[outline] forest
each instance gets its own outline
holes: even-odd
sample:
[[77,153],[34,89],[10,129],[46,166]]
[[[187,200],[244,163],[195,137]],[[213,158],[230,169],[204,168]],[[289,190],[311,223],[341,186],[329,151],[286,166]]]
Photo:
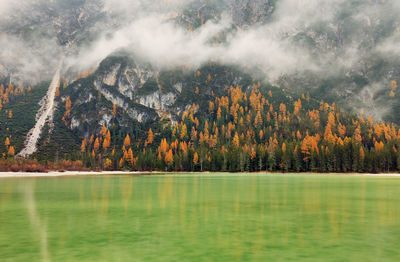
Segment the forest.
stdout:
[[[226,95],[218,96],[212,92],[207,106],[196,104],[189,105],[179,114],[180,120],[175,122],[169,121],[151,125],[139,135],[123,131],[116,120],[118,114],[124,112],[116,105],[112,105],[112,119],[107,127],[104,123],[98,132],[82,138],[79,150],[71,150],[70,157],[52,160],[15,159],[16,151],[13,140],[22,143],[20,136],[13,137],[13,129],[3,126],[4,132],[0,167],[2,171],[19,170],[29,171],[64,170],[110,170],[165,171],[204,171],[249,172],[265,171],[276,172],[393,172],[400,171],[400,131],[396,125],[373,121],[371,116],[366,118],[342,109],[334,103],[313,100],[308,92],[289,102],[279,94],[274,95],[275,90],[262,86],[259,81],[246,89],[238,85],[225,86]],[[12,110],[2,108],[18,97],[29,96],[32,92],[32,87],[23,88],[21,83],[16,87],[10,83],[7,88],[1,87],[0,111],[7,127],[15,116]],[[71,120],[70,114],[73,107],[70,96],[60,101],[62,121],[56,125],[68,130]],[[64,82],[57,90],[56,97],[60,98],[60,92],[68,88]],[[193,91],[193,96],[201,96],[201,91],[198,86]],[[397,88],[397,83],[393,80],[391,93]],[[212,77],[209,73],[204,81],[210,82]],[[87,78],[88,74],[80,78]]]
[[[255,83],[249,92],[245,92],[238,86],[229,88],[227,96],[216,97],[209,104],[207,109],[200,109],[199,105],[194,104],[181,113],[181,120],[173,125],[168,126],[156,134],[150,127],[145,138],[135,138],[133,134],[125,134],[123,138],[112,139],[116,131],[112,126],[109,130],[104,124],[98,135],[92,134],[89,138],[82,139],[80,159],[85,167],[109,170],[148,170],[171,171],[218,171],[241,172],[270,171],[293,172],[392,172],[400,170],[400,130],[393,124],[375,123],[370,116],[365,119],[341,109],[335,103],[329,104],[323,101],[317,103],[307,94],[290,104],[281,103],[277,104],[271,90],[262,93],[259,89],[261,83]],[[67,98],[65,109],[67,116],[70,104]],[[119,145],[113,141],[123,141]],[[116,106],[112,115],[116,114]]]

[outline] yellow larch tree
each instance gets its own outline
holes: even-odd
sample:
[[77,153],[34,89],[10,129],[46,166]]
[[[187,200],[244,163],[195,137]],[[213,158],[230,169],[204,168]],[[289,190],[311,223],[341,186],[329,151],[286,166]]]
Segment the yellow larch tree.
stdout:
[[153,143],[154,139],[154,135],[152,129],[150,128],[148,132],[148,136],[146,141],[145,143],[146,145],[151,144]]
[[335,127],[336,123],[335,122],[335,114],[333,112],[329,112],[328,117],[328,125],[329,123],[331,127]]
[[163,140],[162,138],[160,145],[158,149],[159,152],[162,153],[166,154],[169,149],[169,145],[165,138]]
[[186,124],[182,124],[181,126],[180,137],[182,140],[186,138],[187,134],[187,128]]
[[117,114],[117,105],[115,104],[113,104],[113,110],[112,114],[113,118],[115,118]]
[[363,162],[365,158],[365,153],[362,146],[361,148],[360,146],[360,158]]
[[108,170],[112,168],[112,160],[108,158],[107,158],[103,161],[103,165],[104,169]]
[[100,147],[99,137],[98,139],[97,137],[94,143],[94,151],[98,151]]
[[106,134],[108,129],[107,128],[105,124],[104,125],[103,123],[102,128],[100,132],[100,135],[103,137],[105,137]]
[[66,111],[70,111],[72,107],[72,104],[69,96],[67,96],[65,104],[65,107]]
[[233,144],[237,149],[239,146],[239,144],[240,142],[238,133],[236,132],[233,139]]
[[318,144],[319,140],[318,136],[311,136],[307,135],[303,140],[301,144],[301,150],[303,154],[305,154],[304,160],[307,160],[311,155],[314,151],[318,153]]
[[253,146],[251,149],[251,155],[250,153],[251,159],[252,160],[254,160],[255,159],[257,155],[255,150]]
[[192,126],[191,135],[191,139],[193,142],[197,140],[197,132],[194,126]]
[[354,135],[354,139],[356,142],[357,143],[362,143],[361,131],[361,127],[359,125],[355,130]]
[[87,143],[87,139],[85,137],[82,141],[81,146],[81,151],[83,154],[86,150]]
[[173,153],[171,148],[166,154],[165,157],[165,161],[169,166],[173,164]]
[[326,126],[324,134],[324,140],[332,144],[334,144],[336,140],[334,135],[333,134],[331,130],[331,125],[329,122]]
[[111,134],[109,130],[108,129],[105,135],[105,139],[107,139],[111,145]]
[[131,140],[129,134],[127,134],[124,140],[124,144],[122,144],[126,147],[129,147],[131,144]]
[[222,118],[221,117],[222,112],[221,107],[218,107],[217,114],[217,118],[218,120]]
[[263,123],[262,118],[260,111],[257,111],[257,113],[254,121],[254,125],[256,128],[260,128],[261,127]]
[[193,159],[193,163],[194,165],[198,165],[199,163],[199,156],[197,152],[195,152]]
[[133,167],[134,163],[134,159],[133,152],[132,148],[129,148],[128,152],[127,150],[127,157],[126,161],[132,165]]
[[66,126],[68,125],[70,116],[70,111],[72,107],[72,105],[69,95],[66,99],[65,104],[65,110],[66,110],[62,119],[62,120]]
[[341,124],[340,122],[338,126],[338,131],[340,136],[343,137],[346,135],[346,126]]
[[10,142],[9,137],[6,137],[4,144],[7,148],[10,144]]
[[108,148],[110,147],[111,143],[110,138],[106,137],[105,138],[103,141],[103,146],[102,144],[103,150],[109,149]]
[[13,146],[10,146],[8,151],[8,155],[10,156],[14,156],[15,154],[15,150]]

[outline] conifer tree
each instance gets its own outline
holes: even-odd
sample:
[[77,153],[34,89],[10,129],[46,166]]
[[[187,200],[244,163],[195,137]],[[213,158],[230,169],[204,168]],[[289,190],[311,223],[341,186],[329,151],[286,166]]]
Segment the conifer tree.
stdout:
[[8,155],[11,156],[11,157],[15,155],[15,150],[13,146],[10,146],[8,150]]

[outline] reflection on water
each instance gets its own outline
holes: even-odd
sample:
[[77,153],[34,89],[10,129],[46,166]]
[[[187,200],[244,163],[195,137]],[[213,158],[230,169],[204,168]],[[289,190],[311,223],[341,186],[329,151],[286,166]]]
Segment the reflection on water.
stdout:
[[125,179],[121,179],[119,182],[120,186],[121,196],[122,199],[125,212],[129,211],[128,210],[130,201],[132,196],[133,188],[133,177],[128,177]]
[[399,261],[400,255],[397,246],[400,240],[400,179],[328,176],[196,175],[179,175],[175,176],[163,176],[82,178],[18,179],[0,181],[0,253],[9,261],[132,261],[223,261],[310,260],[339,261],[347,260],[358,261]]
[[32,229],[40,240],[40,245],[41,261],[46,262],[51,261],[49,252],[48,247],[48,243],[47,224],[41,219],[36,207],[35,196],[34,194],[35,180],[27,180],[23,185],[23,189],[24,201],[28,212],[28,216],[31,223]]

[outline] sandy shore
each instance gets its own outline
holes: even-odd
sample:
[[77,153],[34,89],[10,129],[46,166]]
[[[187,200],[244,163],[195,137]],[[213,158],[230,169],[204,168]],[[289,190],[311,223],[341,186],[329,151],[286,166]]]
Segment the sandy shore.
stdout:
[[132,175],[143,174],[147,174],[150,172],[135,172],[113,171],[104,171],[100,172],[90,171],[67,171],[65,172],[57,172],[39,173],[17,172],[0,172],[0,178],[8,178],[29,177],[51,177],[72,176],[89,176],[110,175]]
[[[196,175],[213,175],[209,172],[199,173],[201,172],[140,172],[136,171],[132,172],[120,171],[102,171],[98,172],[92,171],[67,171],[65,172],[57,172],[39,173],[17,172],[0,172],[0,178],[12,178],[35,177],[52,177],[75,176],[91,176],[114,175],[138,175],[142,174],[169,175],[189,174]],[[380,174],[360,173],[295,173],[267,173],[263,172],[249,173],[232,173],[214,172],[220,175],[224,174],[229,175],[283,175],[281,176],[290,175],[299,175],[322,176],[352,176],[375,177],[400,177],[400,173],[384,173]]]

